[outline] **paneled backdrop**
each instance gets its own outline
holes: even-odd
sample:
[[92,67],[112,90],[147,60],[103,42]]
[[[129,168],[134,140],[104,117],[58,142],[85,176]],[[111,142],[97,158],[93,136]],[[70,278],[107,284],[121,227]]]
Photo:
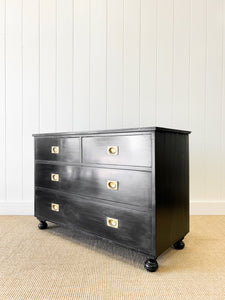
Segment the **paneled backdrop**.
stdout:
[[190,170],[192,213],[225,213],[225,0],[219,0],[0,0],[0,214],[28,214],[33,212],[33,144],[32,133],[47,132],[149,126],[153,125],[192,130],[190,138]]

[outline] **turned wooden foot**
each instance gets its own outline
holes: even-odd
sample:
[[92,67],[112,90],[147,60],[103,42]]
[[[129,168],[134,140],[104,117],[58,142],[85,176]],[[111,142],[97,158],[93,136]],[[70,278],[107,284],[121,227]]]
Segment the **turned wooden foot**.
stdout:
[[147,271],[151,272],[155,272],[158,268],[158,264],[156,259],[147,259],[145,262],[144,266]]
[[42,230],[42,229],[46,229],[48,226],[46,221],[40,221],[39,225],[38,223],[38,228]]
[[185,243],[181,240],[183,240],[183,238],[179,240],[175,243],[173,244],[175,245],[173,245],[175,249],[180,250],[184,248],[185,247]]

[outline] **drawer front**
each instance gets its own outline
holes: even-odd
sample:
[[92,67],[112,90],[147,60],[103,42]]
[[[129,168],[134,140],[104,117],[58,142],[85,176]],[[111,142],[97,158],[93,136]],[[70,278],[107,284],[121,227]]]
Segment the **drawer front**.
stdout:
[[76,163],[80,162],[80,139],[78,138],[36,138],[35,141],[35,159],[38,160],[59,161],[70,162],[72,162]]
[[[141,207],[144,208],[151,208],[152,203],[151,198],[151,190],[152,176],[151,172],[125,170],[109,169],[73,166],[64,166],[44,164],[36,164],[36,186],[54,189],[78,194],[86,196],[93,196],[97,198],[107,200],[107,201],[118,202]],[[51,177],[55,175],[55,179]]]
[[[147,214],[132,210],[100,203],[86,199],[76,195],[67,195],[56,192],[43,191],[36,189],[35,202],[35,216],[36,216],[43,220],[48,220],[56,223],[70,225],[76,225],[84,229],[101,236],[117,242],[121,244],[149,252],[151,248],[151,227],[152,217]],[[53,209],[55,204],[58,209],[58,211]],[[117,226],[114,226],[115,222]]]
[[151,134],[147,134],[145,135],[116,136],[113,136],[84,137],[82,140],[83,150],[83,162],[86,163],[112,164],[123,165],[142,166],[151,167]]

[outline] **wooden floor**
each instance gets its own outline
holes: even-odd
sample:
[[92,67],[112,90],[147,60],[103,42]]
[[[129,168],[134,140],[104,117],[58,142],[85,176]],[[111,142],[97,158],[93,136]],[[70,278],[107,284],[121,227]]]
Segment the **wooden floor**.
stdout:
[[184,250],[178,251],[171,248],[158,258],[159,268],[156,273],[149,273],[144,270],[143,265],[145,257],[132,251],[103,242],[86,234],[74,233],[52,224],[51,223],[48,230],[41,231],[37,229],[38,222],[34,217],[22,216],[0,216],[0,299],[111,299],[138,299],[142,300],[149,299],[225,299],[225,216],[191,216],[191,231],[185,239],[186,246]]

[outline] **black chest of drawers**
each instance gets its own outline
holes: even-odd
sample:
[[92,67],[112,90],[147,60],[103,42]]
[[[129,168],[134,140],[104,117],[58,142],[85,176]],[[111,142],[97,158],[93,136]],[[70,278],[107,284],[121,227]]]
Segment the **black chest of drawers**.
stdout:
[[39,226],[40,230],[48,227],[46,221],[84,230],[124,246],[146,254],[148,258],[145,263],[145,268],[149,271],[155,271],[158,267],[156,259],[162,252],[172,245],[177,249],[181,249],[185,246],[182,240],[189,230],[189,152],[188,131],[175,130],[156,127],[145,128],[95,131],[89,132],[34,134],[35,142],[35,215],[40,221]]

